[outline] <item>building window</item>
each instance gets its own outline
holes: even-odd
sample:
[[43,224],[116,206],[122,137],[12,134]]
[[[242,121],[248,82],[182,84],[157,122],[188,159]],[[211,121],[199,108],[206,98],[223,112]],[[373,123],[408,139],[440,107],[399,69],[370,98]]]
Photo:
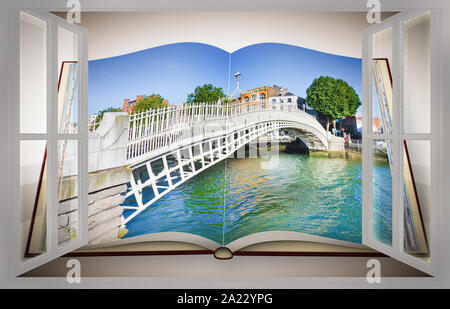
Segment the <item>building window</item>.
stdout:
[[255,93],[252,97],[252,101],[254,102],[255,100],[256,102],[257,96]]
[[276,99],[272,99],[272,102],[275,103],[276,101]]
[[267,99],[266,98],[265,93],[261,93],[260,95],[260,99],[263,100]]
[[249,98],[247,95],[244,99],[244,102],[249,102]]
[[287,102],[291,103],[292,102],[292,98],[288,98],[287,101]]

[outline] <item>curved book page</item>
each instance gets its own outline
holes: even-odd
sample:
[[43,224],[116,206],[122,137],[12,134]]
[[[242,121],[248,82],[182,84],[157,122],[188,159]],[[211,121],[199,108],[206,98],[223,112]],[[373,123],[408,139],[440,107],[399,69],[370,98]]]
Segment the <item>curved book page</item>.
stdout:
[[[281,241],[291,241],[314,242],[329,244],[338,246],[362,249],[367,249],[364,245],[355,243],[337,240],[325,237],[301,233],[296,232],[274,231],[262,232],[249,235],[234,241],[224,246],[233,252],[237,251],[248,246],[264,242]],[[193,244],[214,251],[223,246],[204,237],[192,234],[179,232],[163,232],[139,236],[127,239],[118,240],[111,243],[95,245],[89,245],[82,248],[86,251],[124,245],[128,244],[150,242],[180,242]]]
[[343,241],[320,236],[314,235],[295,232],[275,231],[271,231],[267,232],[262,232],[253,234],[236,240],[226,245],[233,253],[241,249],[251,245],[260,243],[264,242],[279,241],[299,241],[316,242],[346,247],[355,248],[359,248],[363,249],[366,248],[364,245],[351,242]]
[[131,238],[125,239],[121,239],[110,243],[95,245],[88,245],[83,247],[83,250],[96,249],[135,243],[154,241],[157,242],[165,242],[169,241],[174,242],[180,242],[191,243],[211,250],[215,250],[222,246],[217,243],[204,237],[192,234],[179,232],[164,232],[160,233],[155,233],[146,235],[138,236]]

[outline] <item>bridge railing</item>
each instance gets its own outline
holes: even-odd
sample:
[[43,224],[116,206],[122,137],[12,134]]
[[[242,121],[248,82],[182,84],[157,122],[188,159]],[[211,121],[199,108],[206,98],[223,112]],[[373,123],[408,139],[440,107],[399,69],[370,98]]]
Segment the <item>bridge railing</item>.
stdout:
[[130,115],[129,140],[127,152],[127,160],[133,160],[148,153],[174,144],[184,140],[189,140],[199,136],[205,136],[211,133],[219,131],[224,131],[238,124],[230,119],[240,119],[235,117],[240,115],[263,111],[283,111],[289,113],[292,117],[295,114],[301,115],[304,120],[309,123],[326,136],[326,132],[320,125],[315,118],[295,106],[284,103],[277,103],[264,101],[254,102],[230,103],[194,103],[179,105],[170,105],[137,113]]
[[141,112],[130,115],[130,120],[129,141],[135,140],[169,130],[189,126],[195,123],[203,123],[207,121],[225,120],[232,116],[263,110],[279,110],[289,112],[294,112],[308,115],[311,119],[315,120],[315,118],[306,113],[302,110],[291,105],[289,106],[283,103],[271,103],[267,101],[260,101],[256,102],[246,102],[234,104],[200,103],[177,105],[170,105],[159,108]]
[[130,115],[130,120],[129,141],[131,141],[170,130],[189,127],[196,123],[201,123],[206,121],[226,119],[226,106],[214,104],[202,103],[192,103],[194,104],[174,105],[170,105],[155,109],[141,112]]

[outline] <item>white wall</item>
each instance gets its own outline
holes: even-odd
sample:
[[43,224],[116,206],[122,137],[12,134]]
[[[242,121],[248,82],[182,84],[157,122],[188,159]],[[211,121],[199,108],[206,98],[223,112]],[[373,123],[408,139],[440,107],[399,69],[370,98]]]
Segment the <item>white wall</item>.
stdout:
[[46,133],[47,123],[47,110],[46,106],[47,94],[47,72],[46,68],[47,62],[47,34],[46,30],[47,24],[43,21],[28,14],[21,14],[20,29],[20,61],[21,65],[20,72],[20,127],[21,133]]
[[63,61],[78,61],[78,48],[79,50],[78,41],[78,34],[72,32],[62,28],[58,28],[58,70],[61,71],[61,65]]
[[404,53],[404,98],[404,129],[405,133],[430,133],[430,38],[430,15],[426,14],[407,21],[404,25],[403,47]]
[[[89,30],[89,59],[92,60],[121,55],[166,44],[181,42],[200,42],[216,46],[230,52],[252,44],[270,42],[291,44],[333,54],[362,58],[362,47],[361,32],[368,26],[365,12],[350,12],[338,13],[276,12],[246,11],[223,12],[147,12],[143,13],[129,12],[86,12],[81,15],[81,25]],[[383,13],[382,17],[389,16],[393,13]],[[65,13],[59,15],[65,18]]]
[[393,65],[392,50],[392,35],[393,37],[392,26],[380,32],[374,34],[372,38],[373,39],[372,46],[373,50],[372,51],[372,58],[388,58],[389,63],[391,70]]

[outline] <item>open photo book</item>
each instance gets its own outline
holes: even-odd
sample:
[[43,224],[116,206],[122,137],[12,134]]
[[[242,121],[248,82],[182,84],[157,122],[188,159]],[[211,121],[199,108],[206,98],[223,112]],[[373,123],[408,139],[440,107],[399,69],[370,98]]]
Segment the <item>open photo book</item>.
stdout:
[[[118,57],[90,61],[90,87],[94,92],[91,97],[102,96],[113,88],[123,67],[127,67],[128,77],[120,87],[137,88],[127,96],[135,96],[137,100],[123,98],[122,110],[130,114],[131,124],[131,143],[155,136],[177,123],[186,123],[186,118],[199,116],[205,121],[193,119],[186,127],[195,130],[196,126],[220,125],[224,120],[228,131],[222,135],[227,141],[217,141],[217,148],[232,144],[230,137],[236,138],[252,133],[240,132],[251,113],[272,115],[278,113],[273,120],[283,120],[283,114],[293,115],[293,127],[279,128],[252,136],[222,153],[214,153],[211,160],[208,154],[210,140],[205,139],[201,147],[206,160],[199,155],[193,166],[184,166],[183,171],[190,179],[175,185],[182,177],[179,171],[171,172],[171,186],[166,176],[149,182],[149,172],[156,177],[164,168],[164,164],[177,166],[177,154],[158,153],[158,147],[148,151],[156,153],[153,157],[138,153],[131,161],[138,194],[132,194],[133,185],[129,183],[122,204],[126,233],[114,242],[93,243],[83,250],[92,252],[109,250],[168,251],[187,250],[186,244],[196,245],[192,249],[215,251],[224,246],[234,253],[247,250],[298,252],[372,252],[361,245],[361,159],[355,151],[354,158],[346,158],[343,133],[327,137],[327,118],[306,104],[307,90],[316,78],[328,76],[346,81],[359,94],[361,86],[361,60],[311,50],[283,44],[262,44],[252,45],[230,53],[209,45],[194,43],[180,43],[157,47]],[[193,108],[171,110],[168,117],[164,112],[145,117],[138,104],[155,94],[167,100],[169,106],[182,103]],[[334,158],[327,158],[328,140],[332,138],[342,144],[341,153]],[[201,110],[201,104],[208,103],[214,107],[221,97],[221,106],[227,106],[228,110]],[[354,124],[346,127],[355,139],[361,138],[355,118]],[[272,147],[265,159],[260,157],[259,149]],[[263,168],[270,160],[277,161],[273,168]],[[140,200],[145,209],[139,212],[134,208]],[[190,143],[199,142],[194,138],[176,148],[181,149]],[[214,98],[214,93],[220,87],[223,94]],[[163,145],[164,149],[171,152],[170,145]],[[164,122],[167,117],[172,124],[167,126]],[[187,154],[181,160],[188,160],[192,157]],[[300,142],[302,150],[294,151]],[[228,117],[216,117],[225,113]],[[195,157],[195,146],[191,155]],[[213,138],[212,149],[216,142]]]
[[[88,245],[71,253],[75,255],[183,254],[215,253],[216,258],[228,258],[234,255],[374,255],[378,253],[362,245],[362,153],[361,60],[285,44],[269,43],[251,45],[231,53],[210,45],[195,43],[176,43],[110,58],[89,61],[89,152]],[[390,144],[381,141],[373,145],[373,167],[374,235],[385,242],[392,241],[392,185]],[[71,167],[76,160],[76,148],[69,140],[61,146],[60,209],[60,244],[77,237],[77,210],[70,206],[77,196]],[[410,234],[406,235],[412,251],[427,251],[418,200],[411,200]],[[374,111],[374,131],[389,130],[389,105],[379,103],[378,111]],[[415,197],[412,170],[408,170],[408,179],[405,188],[410,197]],[[67,64],[62,79],[67,90],[74,63]],[[60,118],[69,123],[71,115],[62,114]],[[45,190],[44,184],[37,190]]]

